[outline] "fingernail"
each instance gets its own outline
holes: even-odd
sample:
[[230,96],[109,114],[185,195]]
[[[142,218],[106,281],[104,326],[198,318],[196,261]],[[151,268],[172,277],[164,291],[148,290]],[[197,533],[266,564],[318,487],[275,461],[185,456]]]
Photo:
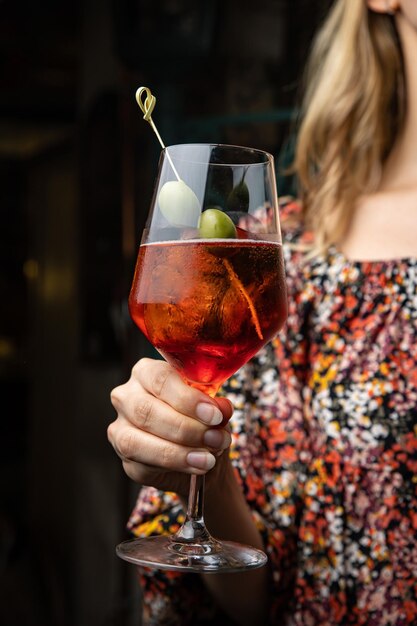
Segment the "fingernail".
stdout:
[[187,456],[187,461],[190,466],[198,469],[209,470],[213,468],[216,462],[215,457],[211,454],[207,452],[199,451],[194,452],[190,452]]
[[203,422],[209,425],[215,426],[220,424],[223,420],[223,416],[220,410],[214,405],[207,402],[202,402],[197,405],[196,410],[196,414],[198,418]]
[[219,430],[209,430],[205,432],[203,439],[204,444],[211,448],[220,449],[224,448],[225,438],[223,431]]

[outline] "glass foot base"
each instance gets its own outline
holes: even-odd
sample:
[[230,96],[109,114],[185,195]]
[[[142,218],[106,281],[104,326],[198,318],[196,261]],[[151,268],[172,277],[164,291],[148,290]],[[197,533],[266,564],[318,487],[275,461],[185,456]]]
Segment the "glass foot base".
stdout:
[[233,542],[213,540],[203,543],[179,542],[174,540],[170,537],[158,536],[139,539],[134,539],[123,542],[117,546],[116,552],[119,557],[129,562],[137,565],[159,569],[206,573],[232,573],[261,567],[267,563],[267,557],[261,550]]

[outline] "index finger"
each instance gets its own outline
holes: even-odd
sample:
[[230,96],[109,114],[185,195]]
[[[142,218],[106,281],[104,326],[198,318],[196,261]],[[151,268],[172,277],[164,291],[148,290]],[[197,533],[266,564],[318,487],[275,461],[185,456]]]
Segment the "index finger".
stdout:
[[231,413],[230,404],[217,401],[201,391],[193,388],[186,384],[177,372],[166,362],[143,358],[135,365],[132,371],[132,377],[150,394],[168,404],[181,413],[197,419],[206,425],[217,426],[229,420]]

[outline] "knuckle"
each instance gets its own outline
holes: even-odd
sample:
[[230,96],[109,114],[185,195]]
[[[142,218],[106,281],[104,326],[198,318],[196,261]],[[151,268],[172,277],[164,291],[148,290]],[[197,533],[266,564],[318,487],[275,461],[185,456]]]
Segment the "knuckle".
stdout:
[[146,430],[152,418],[153,414],[153,403],[151,399],[147,398],[143,398],[136,403],[134,409],[134,416],[135,424]]
[[132,377],[142,383],[145,388],[149,389],[154,396],[160,397],[168,380],[174,373],[171,367],[165,362],[148,358],[145,357],[139,360],[134,366],[132,370]]
[[113,422],[109,424],[107,428],[107,438],[110,443],[113,443],[114,439],[114,433],[115,427],[114,422]]
[[172,372],[170,368],[161,363],[162,367],[158,367],[154,373],[152,378],[151,385],[151,389],[156,397],[161,397],[163,391],[166,386],[167,382],[172,375]]
[[121,434],[120,434],[116,441],[116,447],[119,454],[122,458],[126,459],[130,459],[134,454],[136,447],[135,442],[135,438],[132,430],[127,430]]
[[179,444],[190,445],[197,444],[199,439],[193,432],[190,428],[189,420],[183,417],[179,417],[173,425],[171,433],[172,440]]
[[140,359],[140,360],[136,362],[132,368],[131,373],[131,377],[134,378],[139,378],[142,370],[143,370],[143,366],[145,359]]
[[192,395],[195,391],[190,387],[188,387],[185,383],[176,389],[176,397],[178,405],[182,407],[189,407],[192,402]]
[[184,426],[184,420],[180,418],[178,419],[177,419],[173,425],[172,430],[172,437],[175,442],[180,442],[183,440],[185,433],[186,430]]
[[178,461],[176,457],[175,451],[170,445],[166,445],[162,448],[160,457],[161,459],[161,466],[165,468],[172,469],[177,467]]
[[110,394],[110,399],[113,406],[116,410],[120,407],[122,403],[122,399],[121,386],[120,386],[113,389]]
[[132,369],[131,374],[131,378],[139,380],[143,378],[144,373],[146,373],[152,365],[153,361],[151,358],[143,357],[135,363]]

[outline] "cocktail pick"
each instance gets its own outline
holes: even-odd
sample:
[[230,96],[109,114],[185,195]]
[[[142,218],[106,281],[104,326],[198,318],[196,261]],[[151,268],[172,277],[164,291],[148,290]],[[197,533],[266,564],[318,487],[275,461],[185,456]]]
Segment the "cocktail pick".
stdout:
[[152,119],[152,113],[155,107],[156,99],[148,87],[142,86],[136,92],[136,101],[144,114],[143,119],[149,123],[165,153],[171,167],[177,179],[176,181],[169,181],[164,184],[160,190],[158,196],[158,201],[161,212],[170,224],[176,226],[182,226],[197,227],[201,211],[201,205],[195,193],[180,177],[175,167],[168,150],[165,145]]
[[[148,87],[142,86],[136,92],[136,101],[144,114],[143,119],[148,122],[156,135],[159,142],[162,147],[166,152],[167,157],[175,175],[178,181],[181,180],[177,171],[168,152],[152,118],[152,113],[156,104],[156,99]],[[142,98],[145,93],[145,99]]]

